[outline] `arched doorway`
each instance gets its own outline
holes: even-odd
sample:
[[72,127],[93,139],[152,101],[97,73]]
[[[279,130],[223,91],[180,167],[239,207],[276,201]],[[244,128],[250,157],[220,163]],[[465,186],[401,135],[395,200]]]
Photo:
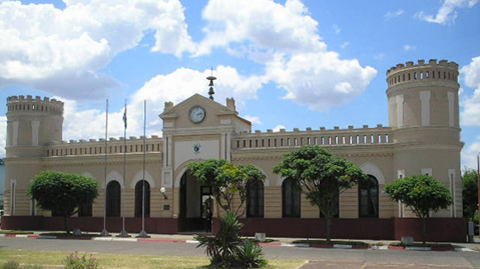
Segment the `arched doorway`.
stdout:
[[212,210],[213,202],[212,190],[211,186],[204,185],[197,180],[197,178],[191,175],[186,171],[182,177],[180,183],[180,193],[179,232],[202,232],[206,231],[206,225],[205,214],[208,208]]

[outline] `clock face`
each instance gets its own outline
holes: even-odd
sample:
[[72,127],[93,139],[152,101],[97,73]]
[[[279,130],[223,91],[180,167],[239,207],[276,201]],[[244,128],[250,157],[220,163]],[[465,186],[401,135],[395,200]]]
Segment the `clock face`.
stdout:
[[190,120],[194,123],[198,123],[202,122],[205,118],[206,114],[206,112],[204,108],[199,106],[195,106],[191,108],[189,118],[190,116]]

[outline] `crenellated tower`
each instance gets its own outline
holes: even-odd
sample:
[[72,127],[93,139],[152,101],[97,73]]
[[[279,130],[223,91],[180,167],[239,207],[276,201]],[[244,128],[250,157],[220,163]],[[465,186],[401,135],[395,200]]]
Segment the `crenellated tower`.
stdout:
[[38,96],[34,98],[31,96],[12,96],[7,99],[7,141],[6,145],[7,157],[37,157],[42,156],[41,147],[53,141],[62,141],[63,110],[63,102],[46,97],[42,99]]
[[[410,61],[391,68],[387,71],[387,81],[388,87],[387,92],[389,112],[389,122],[394,131],[395,153],[394,164],[395,178],[419,174],[428,174],[443,182],[450,189],[455,201],[453,208],[432,215],[442,217],[462,217],[460,160],[460,154],[463,144],[460,140],[459,113],[459,105],[458,94],[459,90],[458,77],[458,64],[444,60],[439,61],[432,59],[427,63],[423,60],[419,60],[417,65]],[[401,209],[398,215],[402,215]]]
[[[63,102],[53,99],[28,96],[13,96],[7,98],[7,129],[6,156],[5,160],[6,166],[5,189],[5,206],[7,215],[27,215],[31,213],[33,209],[26,196],[26,189],[31,179],[43,169],[41,158],[45,156],[44,146],[54,141],[62,141],[63,109]],[[17,208],[11,205],[17,205]]]

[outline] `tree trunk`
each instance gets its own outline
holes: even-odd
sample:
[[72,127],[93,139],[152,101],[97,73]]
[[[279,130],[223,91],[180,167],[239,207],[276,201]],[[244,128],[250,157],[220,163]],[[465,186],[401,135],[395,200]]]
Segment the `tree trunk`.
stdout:
[[332,218],[328,217],[326,219],[326,237],[327,243],[330,243],[331,241],[331,219]]
[[69,221],[69,217],[64,216],[64,219],[65,229],[68,236],[70,233]]
[[426,244],[427,234],[426,219],[424,216],[423,218],[420,219],[422,219],[423,233],[423,244]]

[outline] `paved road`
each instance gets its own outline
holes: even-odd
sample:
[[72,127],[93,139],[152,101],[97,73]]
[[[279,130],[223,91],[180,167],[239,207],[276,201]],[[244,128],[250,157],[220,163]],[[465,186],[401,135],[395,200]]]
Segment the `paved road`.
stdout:
[[[305,269],[320,268],[376,268],[447,268],[480,268],[480,252],[455,252],[451,251],[443,252],[408,251],[382,250],[329,249],[265,246],[263,251],[268,259],[298,259],[307,260],[311,262],[304,266]],[[87,240],[58,240],[2,237],[0,241],[0,248],[13,249],[55,251],[70,251],[107,253],[173,256],[205,256],[203,249],[197,249],[196,244],[180,243],[134,242],[106,242]]]

